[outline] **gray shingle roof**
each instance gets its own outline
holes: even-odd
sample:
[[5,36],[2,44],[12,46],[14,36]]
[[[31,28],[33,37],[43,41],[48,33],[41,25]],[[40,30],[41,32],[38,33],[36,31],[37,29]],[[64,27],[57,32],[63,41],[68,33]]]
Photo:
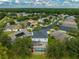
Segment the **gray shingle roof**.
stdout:
[[47,32],[43,31],[39,31],[37,32],[33,32],[33,37],[31,38],[47,38],[48,37]]
[[65,34],[67,33],[61,30],[56,30],[58,31],[54,31],[51,35],[55,37],[55,38],[60,40],[64,40],[66,36],[67,37],[69,35]]
[[19,31],[18,31],[11,35],[10,35],[13,41],[17,38],[16,34],[17,35],[21,33],[25,33],[22,35],[18,37],[23,37],[32,36],[32,32],[28,32],[28,31],[24,29]]
[[77,25],[75,21],[75,17],[74,16],[71,16],[67,17],[67,18],[61,26],[71,28],[77,28]]

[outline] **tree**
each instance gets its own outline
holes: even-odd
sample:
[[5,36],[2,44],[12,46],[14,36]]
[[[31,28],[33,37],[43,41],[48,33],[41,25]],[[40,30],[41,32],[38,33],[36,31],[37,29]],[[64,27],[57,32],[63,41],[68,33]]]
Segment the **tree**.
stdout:
[[5,12],[1,12],[0,15],[0,20],[4,18],[6,15],[6,13]]
[[22,17],[18,17],[17,20],[18,21],[24,21],[29,19],[29,17],[25,16],[20,16]]
[[17,38],[15,42],[13,43],[12,50],[13,51],[15,55],[24,56],[22,57],[26,56],[30,56],[32,52],[32,44],[31,37],[25,37],[21,38]]
[[0,59],[8,59],[8,57],[7,53],[8,49],[6,47],[2,46],[1,42],[0,45]]
[[8,48],[12,47],[11,46],[11,38],[6,34],[2,32],[0,36],[0,41],[2,44],[2,45],[7,47]]
[[79,58],[79,31],[77,29],[76,32],[73,28],[73,30],[70,31],[72,32],[69,32],[70,37],[65,38],[63,41],[56,40],[54,37],[50,37],[48,41],[47,52],[47,56],[52,59],[55,58],[56,59],[60,59],[64,57],[70,57],[68,58],[74,57],[75,59]]
[[7,23],[12,20],[10,19],[12,18],[10,18],[6,16],[6,17],[3,18],[0,22],[0,28],[4,28],[4,27],[6,24]]
[[60,59],[64,56],[65,52],[64,54],[65,50],[65,46],[63,45],[64,44],[59,41],[54,39],[49,39],[48,45],[47,48],[47,55],[49,58],[50,59],[54,59],[52,58],[56,59]]
[[[66,51],[68,52],[69,56],[72,56],[70,57],[74,56],[79,57],[79,47],[78,49],[79,45],[79,33],[78,29],[74,30],[76,29],[71,29],[71,31],[69,33],[70,36],[71,34],[72,38],[66,38],[65,44],[66,46]],[[69,40],[68,41],[68,39],[69,39]]]

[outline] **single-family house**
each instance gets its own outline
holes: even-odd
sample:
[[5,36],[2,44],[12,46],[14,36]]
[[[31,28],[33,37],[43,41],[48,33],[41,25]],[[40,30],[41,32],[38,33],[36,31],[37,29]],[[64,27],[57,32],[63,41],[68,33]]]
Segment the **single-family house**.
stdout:
[[23,12],[24,13],[17,13],[18,18],[19,17],[22,16],[26,16],[31,15],[31,14]]
[[63,20],[70,15],[65,14],[61,14],[57,16]]
[[27,21],[27,27],[37,27],[38,21],[36,21],[31,19]]
[[23,28],[22,27],[20,24],[16,24],[12,25],[9,23],[7,23],[5,27],[5,30],[3,31],[17,31]]
[[46,47],[48,43],[48,37],[47,33],[42,31],[37,31],[39,32],[33,32],[32,40],[33,44],[33,51],[36,52],[44,52],[46,49]]
[[65,39],[69,37],[69,36],[66,31],[61,30],[57,30],[53,32],[50,34],[52,36],[57,40],[63,41]]
[[75,21],[76,18],[73,16],[69,16],[69,18],[68,16],[60,27],[62,30],[66,30],[67,31],[71,29],[77,29],[77,23]]
[[20,29],[22,30],[17,31],[9,36],[12,38],[12,42],[13,41],[17,38],[21,38],[31,36],[33,35],[32,32],[30,32],[25,29]]

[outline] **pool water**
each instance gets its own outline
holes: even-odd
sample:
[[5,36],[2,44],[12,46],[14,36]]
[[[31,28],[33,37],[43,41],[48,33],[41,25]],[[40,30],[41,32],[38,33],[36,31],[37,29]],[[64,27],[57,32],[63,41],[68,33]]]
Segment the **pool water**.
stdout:
[[45,50],[45,48],[35,48],[35,51],[38,52],[44,52]]

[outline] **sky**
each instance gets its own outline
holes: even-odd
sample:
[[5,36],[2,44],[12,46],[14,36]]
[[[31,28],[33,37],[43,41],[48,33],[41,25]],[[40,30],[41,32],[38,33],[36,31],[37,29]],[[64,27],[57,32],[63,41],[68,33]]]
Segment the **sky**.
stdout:
[[[67,3],[72,2],[77,3],[75,2],[79,2],[79,0],[48,0],[49,2],[52,1],[63,3],[63,2]],[[9,0],[0,0],[1,1],[11,1]],[[19,1],[21,0],[17,0],[15,1]],[[40,1],[38,0],[37,0],[35,1]],[[44,0],[43,0],[41,1],[46,1]],[[26,0],[26,1],[27,1],[28,0]],[[29,0],[29,1],[30,1],[31,0]]]
[[[16,2],[23,1],[27,1],[25,2],[30,1],[37,1],[33,3],[36,5],[39,5],[46,4],[46,6],[55,7],[71,7],[75,8],[75,7],[79,8],[79,0],[16,0]],[[7,2],[8,1],[8,2],[12,0],[1,0],[0,1]],[[38,2],[41,1],[43,2]]]
[[0,0],[1,1],[9,1],[7,0]]
[[[53,1],[61,1],[59,2],[67,1],[78,2],[79,2],[79,0],[52,0]],[[8,0],[0,0],[1,1],[10,1]],[[35,0],[38,1],[40,0]],[[50,0],[48,0],[50,1],[52,1]],[[26,0],[26,1],[27,1],[28,0]]]

